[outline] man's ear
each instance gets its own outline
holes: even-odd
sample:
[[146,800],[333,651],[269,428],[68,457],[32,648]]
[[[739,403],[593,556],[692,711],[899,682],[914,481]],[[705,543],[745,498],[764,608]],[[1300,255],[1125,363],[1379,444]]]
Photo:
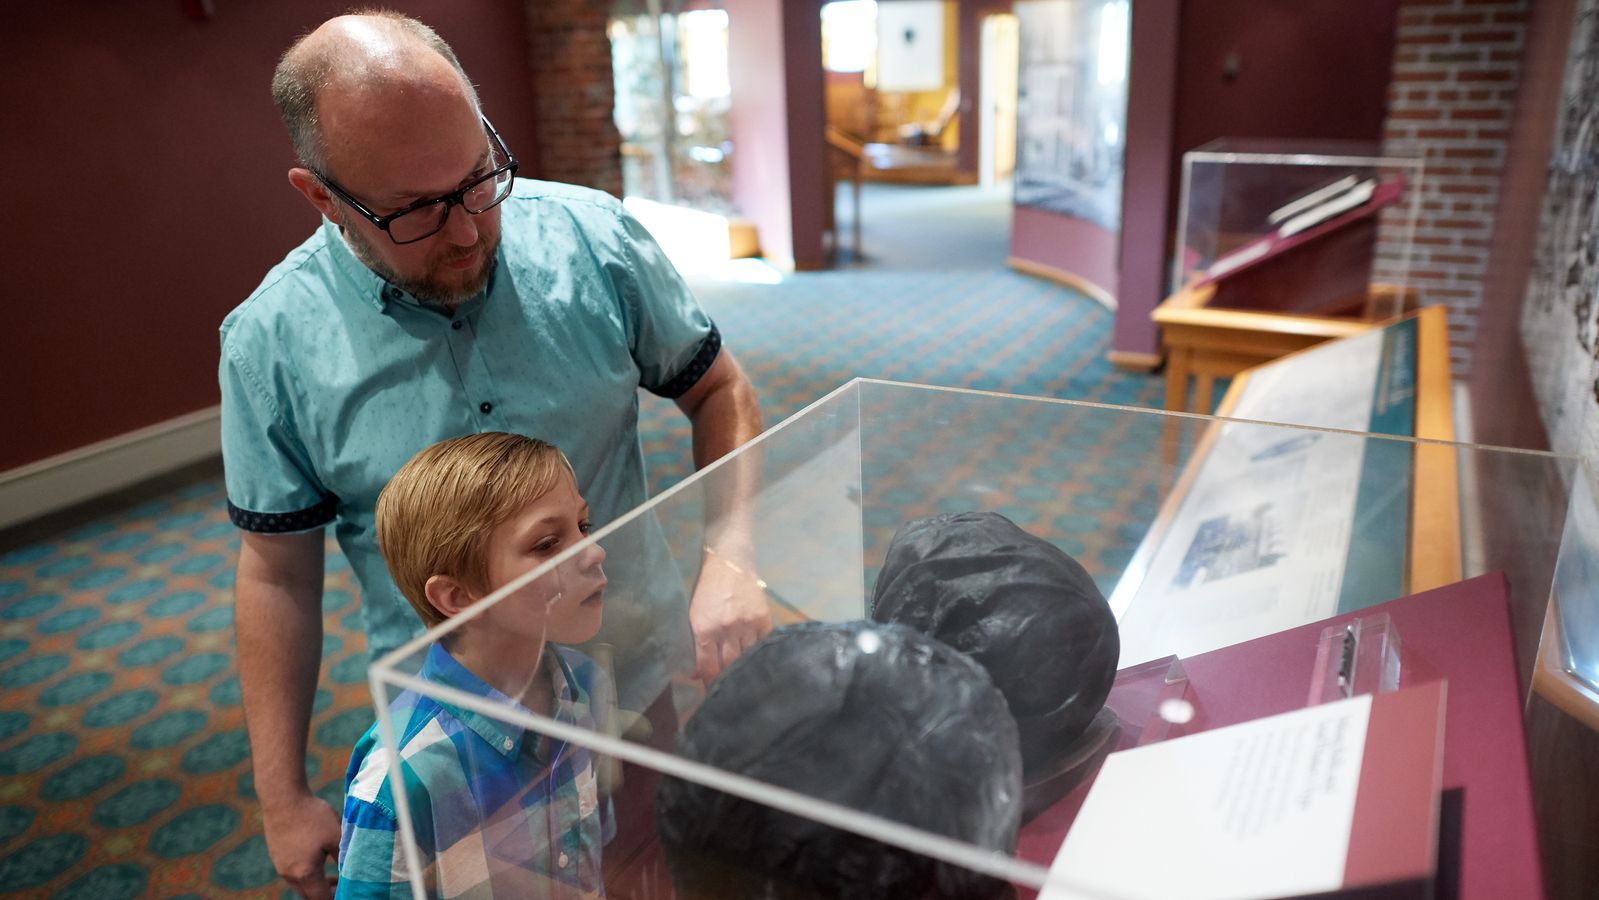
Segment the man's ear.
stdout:
[[295,167],[288,170],[288,179],[293,187],[315,208],[325,217],[337,221],[336,200],[317,177],[308,168]]
[[458,579],[444,575],[433,575],[427,581],[423,589],[429,603],[443,616],[447,618],[454,616],[480,598]]

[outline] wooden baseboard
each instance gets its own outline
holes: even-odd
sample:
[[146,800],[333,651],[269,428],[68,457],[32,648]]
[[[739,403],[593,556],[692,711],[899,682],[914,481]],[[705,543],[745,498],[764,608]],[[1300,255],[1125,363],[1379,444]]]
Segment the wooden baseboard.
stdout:
[[760,256],[760,250],[756,226],[752,221],[740,218],[728,218],[729,247],[729,259],[738,259]]
[[220,454],[220,406],[214,406],[0,473],[0,528],[11,527],[182,468]]
[[1130,351],[1109,350],[1106,355],[1107,360],[1122,371],[1146,373],[1153,371],[1160,366],[1163,357],[1159,354]]
[[1100,287],[1072,273],[1027,259],[1013,256],[1007,258],[1007,266],[1023,273],[1044,278],[1079,291],[1112,311],[1117,308],[1117,301],[1114,296]]

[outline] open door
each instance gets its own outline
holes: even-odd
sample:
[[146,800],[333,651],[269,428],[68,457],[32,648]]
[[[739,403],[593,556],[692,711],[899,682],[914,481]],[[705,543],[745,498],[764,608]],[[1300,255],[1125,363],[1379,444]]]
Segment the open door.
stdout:
[[1017,87],[1019,44],[1019,30],[1017,17],[1008,13],[985,16],[981,21],[980,126],[979,174],[981,186],[990,187],[1011,177],[1015,167]]

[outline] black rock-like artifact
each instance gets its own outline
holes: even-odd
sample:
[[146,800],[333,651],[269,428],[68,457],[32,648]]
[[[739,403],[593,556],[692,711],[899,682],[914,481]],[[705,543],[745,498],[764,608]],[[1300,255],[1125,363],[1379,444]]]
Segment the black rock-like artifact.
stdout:
[[994,512],[961,512],[906,522],[893,537],[876,583],[872,606],[873,620],[908,625],[971,656],[987,670],[1005,696],[1019,729],[1025,784],[1042,784],[1061,774],[1062,767],[1082,758],[1084,742],[1107,739],[1109,715],[1100,716],[1115,676],[1119,655],[1119,633],[1108,603],[1087,571],[1067,553]]
[[[982,847],[1013,854],[1020,817],[1021,768],[1015,724],[990,676],[968,657],[907,627],[858,622],[800,624],[776,630],[743,654],[714,681],[700,707],[682,729],[676,748],[681,757]],[[930,858],[690,782],[663,776],[657,792],[657,827],[679,900],[719,898],[998,898],[1015,896],[1011,885]]]

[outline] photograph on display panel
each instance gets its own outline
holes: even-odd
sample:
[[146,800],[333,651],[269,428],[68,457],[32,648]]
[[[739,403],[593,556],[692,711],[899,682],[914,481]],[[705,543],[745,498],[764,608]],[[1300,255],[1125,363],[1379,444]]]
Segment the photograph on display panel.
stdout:
[[1125,142],[1130,8],[1128,0],[1018,0],[1013,9],[1019,21],[1020,49],[1017,112],[1018,145],[1015,172],[1015,203],[1085,220],[1112,231],[1119,228]]
[[1409,446],[1360,438],[1352,432],[1412,433],[1415,419],[1418,322],[1409,318],[1383,329],[1319,345],[1249,371],[1228,394],[1228,416],[1265,422],[1282,421],[1344,431],[1296,431],[1222,419],[1210,426],[1201,450],[1191,459],[1185,486],[1168,497],[1169,510],[1143,538],[1134,563],[1110,596],[1122,627],[1124,667],[1174,652],[1183,655],[1206,651],[1402,594],[1405,582],[1411,458]]

